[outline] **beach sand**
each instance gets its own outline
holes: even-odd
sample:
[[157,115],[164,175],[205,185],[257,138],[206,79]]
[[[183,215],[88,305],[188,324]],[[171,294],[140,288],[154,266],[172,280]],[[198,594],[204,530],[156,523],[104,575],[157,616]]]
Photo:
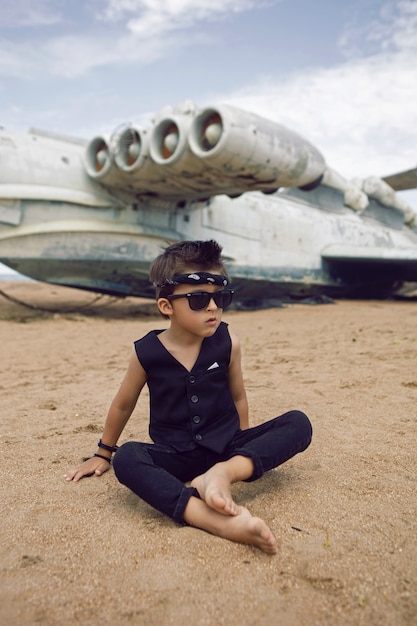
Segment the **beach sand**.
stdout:
[[[179,527],[144,503],[117,482],[112,471],[68,485],[63,477],[66,470],[94,452],[109,404],[124,375],[134,340],[165,324],[151,301],[100,299],[86,292],[32,282],[2,282],[1,291],[36,308],[29,309],[0,296],[1,384],[1,550],[0,625],[39,625],[152,625],[409,626],[417,624],[417,366],[417,302],[345,301],[313,306],[298,304],[269,310],[227,312],[223,317],[241,338],[244,374],[253,426],[295,407],[308,413],[315,430],[310,448],[256,482],[234,485],[235,499],[266,520],[279,540],[279,553],[272,557],[253,547],[232,543],[191,527]],[[131,439],[147,440],[148,400],[145,391],[119,442]]]

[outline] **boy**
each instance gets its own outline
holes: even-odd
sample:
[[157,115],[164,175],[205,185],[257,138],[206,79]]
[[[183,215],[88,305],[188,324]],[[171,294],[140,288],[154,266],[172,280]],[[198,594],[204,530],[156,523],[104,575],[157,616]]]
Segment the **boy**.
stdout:
[[[268,554],[277,553],[277,541],[265,522],[234,502],[230,486],[237,481],[251,481],[260,478],[264,472],[277,466],[309,447],[312,431],[308,418],[300,411],[292,411],[253,428],[249,428],[247,400],[243,382],[239,341],[221,320],[222,312],[231,302],[233,291],[228,288],[229,278],[221,257],[221,246],[212,241],[184,241],[170,245],[151,265],[150,278],[156,289],[157,306],[162,316],[170,320],[168,329],[152,331],[136,343],[125,377],[109,409],[102,436],[95,456],[65,474],[66,481],[77,481],[86,475],[100,475],[110,468],[112,453],[116,452],[113,463],[118,480],[155,508],[171,517],[177,523],[191,525],[228,539],[256,546]],[[150,421],[149,432],[153,443],[127,442],[118,449],[116,444],[136,405],[139,395],[146,383],[150,389]]]

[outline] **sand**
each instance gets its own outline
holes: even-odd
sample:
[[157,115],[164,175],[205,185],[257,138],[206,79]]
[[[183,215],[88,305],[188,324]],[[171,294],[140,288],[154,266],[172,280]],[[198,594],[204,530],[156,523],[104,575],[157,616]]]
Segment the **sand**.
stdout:
[[[315,429],[311,448],[255,483],[234,485],[235,499],[266,520],[278,538],[280,552],[272,558],[256,548],[233,543],[190,527],[180,527],[152,509],[116,481],[112,469],[101,477],[87,478],[78,483],[65,483],[63,476],[66,470],[94,452],[109,404],[124,374],[134,340],[153,328],[165,327],[151,302],[104,297],[94,302],[94,294],[31,282],[0,283],[2,291],[39,308],[27,309],[0,296],[1,384],[1,564],[0,625],[154,625],[407,626],[417,624],[417,506],[416,487],[417,395],[417,302],[343,301],[313,307],[300,304],[259,311],[230,311],[223,316],[242,340],[244,372],[253,425],[293,408],[307,412]],[[120,440],[147,439],[147,397],[144,393]]]

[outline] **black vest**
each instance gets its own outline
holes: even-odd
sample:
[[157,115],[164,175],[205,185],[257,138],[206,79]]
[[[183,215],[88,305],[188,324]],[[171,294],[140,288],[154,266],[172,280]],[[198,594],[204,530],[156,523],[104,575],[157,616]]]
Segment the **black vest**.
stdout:
[[223,451],[240,427],[239,417],[229,389],[228,374],[231,351],[231,341],[226,322],[222,322],[214,335],[203,340],[200,352],[195,364],[190,372],[169,353],[157,337],[161,330],[152,331],[134,344],[137,356],[147,375],[147,382],[150,393],[150,419],[149,434],[154,442],[170,445],[178,451],[192,450],[197,446],[202,446],[218,453]]

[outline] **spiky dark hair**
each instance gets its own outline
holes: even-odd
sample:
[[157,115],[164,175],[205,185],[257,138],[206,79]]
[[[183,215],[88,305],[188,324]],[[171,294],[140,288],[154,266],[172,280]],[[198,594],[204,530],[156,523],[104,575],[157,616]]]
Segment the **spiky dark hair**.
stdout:
[[201,271],[216,270],[228,277],[221,254],[223,249],[215,240],[201,241],[187,241],[178,242],[170,245],[165,248],[164,252],[155,259],[151,265],[150,270],[150,279],[156,289],[156,298],[166,297],[174,292],[175,285],[164,284],[167,279],[171,279],[176,274],[181,274],[190,271]]

